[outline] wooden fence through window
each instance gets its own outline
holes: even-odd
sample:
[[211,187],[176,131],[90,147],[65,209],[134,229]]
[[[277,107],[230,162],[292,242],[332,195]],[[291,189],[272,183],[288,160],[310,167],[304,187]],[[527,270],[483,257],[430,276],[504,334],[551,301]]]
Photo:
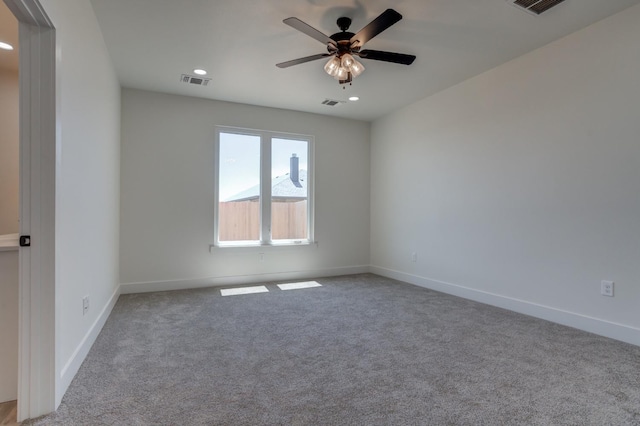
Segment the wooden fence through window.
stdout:
[[[237,202],[219,202],[219,241],[225,241],[258,240],[260,223],[259,216],[259,203],[255,201],[241,201]],[[272,239],[307,239],[307,200],[293,202],[272,202]]]

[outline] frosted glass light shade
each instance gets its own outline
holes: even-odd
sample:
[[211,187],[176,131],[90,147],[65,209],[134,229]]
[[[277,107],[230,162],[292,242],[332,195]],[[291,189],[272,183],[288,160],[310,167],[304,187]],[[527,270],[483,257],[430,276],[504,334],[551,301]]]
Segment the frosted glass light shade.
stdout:
[[342,56],[341,63],[342,67],[346,68],[348,70],[350,69],[355,61],[355,60],[352,55],[351,55],[347,53]]
[[340,66],[342,67],[339,67],[337,72],[334,76],[335,79],[340,80],[346,80],[349,73],[348,69],[345,69],[347,68]]
[[325,64],[324,69],[327,73],[328,74],[334,77],[335,77],[340,67],[341,63],[340,59],[334,56]]
[[360,75],[365,69],[365,68],[361,63],[354,59],[353,58],[353,62],[351,66],[351,73],[353,77],[356,77]]

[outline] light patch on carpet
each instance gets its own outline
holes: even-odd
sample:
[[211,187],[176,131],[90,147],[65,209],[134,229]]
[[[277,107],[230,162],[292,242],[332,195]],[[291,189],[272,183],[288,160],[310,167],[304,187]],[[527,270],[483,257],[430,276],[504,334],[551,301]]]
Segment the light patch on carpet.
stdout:
[[316,287],[320,287],[322,285],[315,281],[308,281],[306,282],[300,282],[294,283],[280,284],[276,285],[282,290],[290,290],[308,288]]
[[264,286],[253,286],[249,287],[246,287],[226,289],[221,289],[221,295],[224,296],[241,295],[257,293],[261,293],[268,292],[268,289]]

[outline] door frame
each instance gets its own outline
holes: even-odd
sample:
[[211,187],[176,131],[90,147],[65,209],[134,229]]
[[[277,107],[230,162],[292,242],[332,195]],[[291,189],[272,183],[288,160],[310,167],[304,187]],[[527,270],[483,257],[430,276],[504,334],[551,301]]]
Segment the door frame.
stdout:
[[59,128],[57,123],[56,76],[56,37],[55,28],[38,0],[3,0],[19,22],[20,173],[20,235],[31,235],[31,246],[19,248],[19,344],[18,401],[17,413],[18,421],[39,416],[55,410],[56,365],[55,360],[55,287],[56,279],[55,256],[55,231],[56,163],[59,156]]

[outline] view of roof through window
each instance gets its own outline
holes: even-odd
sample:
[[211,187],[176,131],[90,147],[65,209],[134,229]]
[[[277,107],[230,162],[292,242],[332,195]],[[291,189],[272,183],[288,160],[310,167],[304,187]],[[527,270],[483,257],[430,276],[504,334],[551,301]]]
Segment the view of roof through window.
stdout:
[[[221,133],[220,150],[220,181],[224,183],[220,185],[220,201],[230,201],[245,198],[255,191],[256,197],[259,191],[260,149],[260,136],[230,133]],[[307,146],[306,141],[273,138],[272,147],[272,162],[271,167],[274,186],[284,181],[283,177],[291,174],[291,157],[295,154],[298,159],[298,165],[300,173],[300,179],[305,179],[308,167]],[[281,190],[284,185],[280,185]],[[246,196],[241,195],[246,192]]]

